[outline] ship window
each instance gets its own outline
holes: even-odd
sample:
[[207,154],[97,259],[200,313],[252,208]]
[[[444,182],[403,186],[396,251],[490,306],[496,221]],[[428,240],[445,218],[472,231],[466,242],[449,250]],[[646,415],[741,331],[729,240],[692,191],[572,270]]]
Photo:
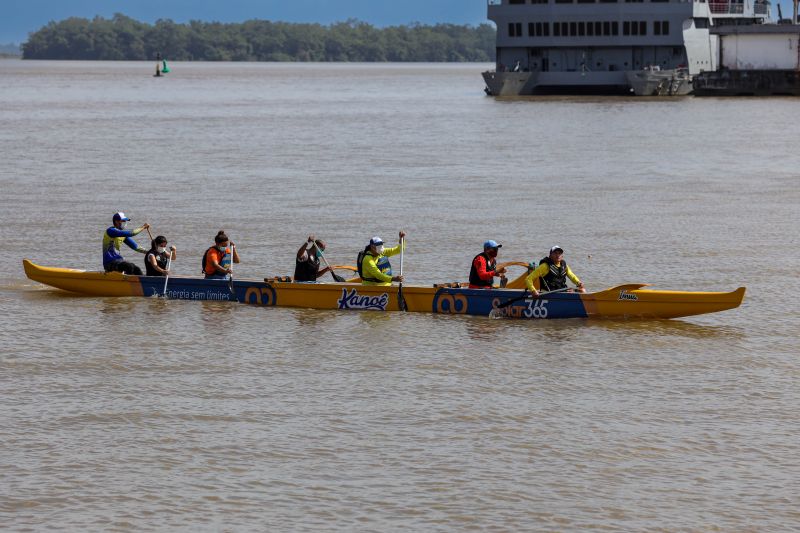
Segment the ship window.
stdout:
[[513,5],[516,4],[524,4],[525,2],[525,0],[509,0],[509,4]]
[[669,0],[649,0],[652,2],[669,2]]
[[659,21],[654,21],[653,25],[654,27],[654,32],[653,30],[654,35],[661,35],[661,22]]
[[547,4],[548,2],[548,0],[531,0],[531,4]]
[[700,18],[695,18],[694,20],[695,24],[695,28],[701,29],[704,28],[708,28],[709,26],[708,19]]
[[647,26],[646,21],[640,21],[639,24],[639,35],[647,35]]
[[669,35],[669,21],[662,21],[662,34],[665,35]]
[[544,36],[549,36],[550,34],[550,26],[549,22],[545,22],[544,24],[543,22]]
[[596,0],[577,0],[577,3],[585,3],[583,4],[590,3],[595,3]]
[[616,3],[619,1],[617,0],[598,0],[602,3]]
[[508,27],[509,37],[522,37],[522,23],[509,23]]
[[555,3],[573,3],[573,0],[555,0]]
[[577,23],[575,22],[571,22],[569,23],[570,27],[569,35],[572,36],[576,36],[577,34]]
[[594,23],[595,29],[594,34],[599,36],[600,35],[602,34],[602,22],[596,22]]
[[589,36],[594,36],[594,23],[589,21],[586,25],[586,35]]
[[630,34],[630,24],[628,21],[624,21],[623,24],[623,35],[627,35],[626,36]]
[[603,30],[602,34],[605,35],[611,35],[611,25],[609,21],[605,21],[604,23],[603,21]]
[[561,23],[561,32],[562,36],[568,36],[569,34],[568,27],[568,23],[564,22]]
[[615,36],[620,34],[619,33],[619,25],[617,21],[612,21],[611,26],[611,34]]
[[529,36],[533,36],[535,35],[534,28],[534,23],[530,22],[528,24],[528,34]]
[[553,35],[556,36],[560,36],[560,23],[556,22],[553,25]]
[[581,36],[585,36],[585,23],[583,22],[579,22],[578,25],[578,35]]

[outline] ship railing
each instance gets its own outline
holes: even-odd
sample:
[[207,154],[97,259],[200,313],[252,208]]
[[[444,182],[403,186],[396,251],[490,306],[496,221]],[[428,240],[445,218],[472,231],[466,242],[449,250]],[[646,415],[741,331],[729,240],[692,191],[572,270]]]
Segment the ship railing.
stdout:
[[754,13],[757,15],[769,15],[769,5],[766,3],[756,3],[754,6]]
[[744,4],[741,2],[731,2],[727,1],[711,0],[709,3],[709,7],[712,14],[744,14]]

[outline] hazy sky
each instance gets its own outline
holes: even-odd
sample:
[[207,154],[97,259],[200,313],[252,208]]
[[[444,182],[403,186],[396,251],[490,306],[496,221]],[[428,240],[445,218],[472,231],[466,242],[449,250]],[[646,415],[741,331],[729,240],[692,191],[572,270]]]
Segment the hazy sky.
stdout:
[[60,20],[72,16],[91,18],[97,15],[109,17],[118,12],[139,20],[153,22],[160,18],[169,18],[181,23],[193,19],[209,21],[237,22],[254,18],[295,22],[317,22],[325,24],[355,18],[380,26],[420,22],[425,23],[448,22],[462,24],[478,24],[486,21],[486,0],[229,0],[0,0],[0,42],[24,42],[29,32],[35,31],[52,20]]

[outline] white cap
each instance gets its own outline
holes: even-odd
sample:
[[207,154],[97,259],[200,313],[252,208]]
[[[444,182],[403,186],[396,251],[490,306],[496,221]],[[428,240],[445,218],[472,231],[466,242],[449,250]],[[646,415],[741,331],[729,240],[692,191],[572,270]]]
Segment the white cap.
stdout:
[[564,250],[559,245],[555,245],[553,246],[552,246],[549,253],[551,254],[556,251],[559,251],[563,253]]

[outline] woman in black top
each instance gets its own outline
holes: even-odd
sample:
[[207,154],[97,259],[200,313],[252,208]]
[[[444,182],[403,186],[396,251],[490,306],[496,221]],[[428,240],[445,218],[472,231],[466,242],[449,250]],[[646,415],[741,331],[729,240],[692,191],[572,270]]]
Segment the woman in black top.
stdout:
[[170,253],[167,252],[167,239],[163,236],[159,235],[151,242],[151,248],[147,253],[145,257],[146,276],[165,276],[169,274],[167,267],[168,260],[176,260],[176,248],[174,245],[170,247]]

